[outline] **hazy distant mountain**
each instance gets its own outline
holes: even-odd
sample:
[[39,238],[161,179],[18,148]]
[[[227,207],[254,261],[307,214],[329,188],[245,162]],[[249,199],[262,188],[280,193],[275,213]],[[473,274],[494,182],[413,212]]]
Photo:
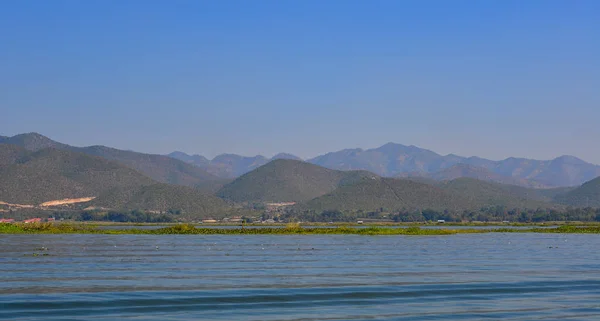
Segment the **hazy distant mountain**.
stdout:
[[418,172],[400,173],[395,177],[404,178],[425,178],[437,181],[447,181],[459,178],[472,178],[483,181],[494,182],[504,184],[528,187],[541,188],[547,187],[544,184],[531,180],[501,175],[493,172],[485,168],[466,164],[457,164],[434,173]]
[[167,156],[140,153],[136,152],[121,150],[103,146],[76,147],[60,143],[36,133],[28,133],[0,139],[0,143],[11,144],[23,147],[28,150],[32,151],[36,151],[51,147],[57,149],[78,152],[101,157],[106,159],[113,160],[138,171],[157,181],[172,184],[189,186],[204,185],[209,181],[220,181],[217,177],[196,166],[184,162]]
[[[378,148],[365,150],[361,149],[347,149],[322,155],[306,161],[326,168],[340,170],[365,170],[381,176],[393,177],[398,176],[427,179],[446,180],[462,177],[470,177],[488,181],[531,187],[543,187],[576,186],[600,176],[600,166],[591,164],[572,156],[562,156],[552,160],[545,161],[511,157],[500,161],[494,161],[476,157],[463,157],[452,154],[442,156],[432,151],[414,146],[389,143]],[[24,147],[28,150],[34,151],[50,147],[58,149],[81,152],[102,157],[122,163],[160,182],[190,186],[200,186],[207,190],[214,190],[225,183],[225,179],[232,179],[249,172],[276,159],[300,159],[292,154],[279,154],[270,159],[263,156],[248,157],[232,154],[223,154],[209,160],[200,155],[190,155],[180,152],[174,152],[167,156],[146,154],[100,146],[76,147],[60,143],[36,133],[29,133],[8,137],[0,136],[0,143],[12,144]]]
[[[470,177],[498,183],[540,188],[564,186],[577,186],[600,175],[600,166],[591,164],[572,156],[562,156],[552,160],[543,161],[512,157],[501,161],[493,161],[478,157],[463,157],[452,154],[443,156],[432,151],[414,146],[408,146],[392,143],[388,143],[378,148],[365,150],[361,149],[347,149],[318,156],[306,161],[317,165],[336,170],[365,170],[386,177],[424,178],[438,180],[447,180],[463,177]],[[203,156],[174,152],[170,156],[194,164],[217,176],[224,178],[234,178],[267,163],[270,160],[262,156],[246,157],[233,154],[224,154],[208,162]],[[279,154],[271,159],[301,159],[291,154]]]
[[194,154],[196,155],[189,155],[185,153],[177,151],[169,154],[167,156],[177,159],[181,160],[188,163],[193,164],[200,167],[204,167],[209,165],[210,161],[205,157],[200,155]]
[[238,178],[218,191],[217,195],[226,199],[238,202],[262,201],[271,202],[296,202],[309,200],[332,191],[341,186],[350,185],[366,177],[375,177],[376,175],[363,171],[339,171],[329,169],[301,161],[285,159],[277,159]]
[[[500,205],[510,208],[562,208],[566,205],[577,206],[600,206],[600,178],[595,178],[580,186],[549,189],[525,188],[550,179],[572,182],[597,174],[597,167],[571,156],[565,156],[549,161],[540,161],[512,158],[497,162],[474,157],[464,158],[454,155],[443,156],[412,146],[387,144],[376,150],[348,150],[324,155],[315,161],[331,161],[346,169],[367,165],[387,172],[416,169],[418,174],[399,174],[413,177],[409,179],[384,178],[365,170],[340,171],[293,159],[294,155],[280,154],[271,161],[262,156],[248,157],[226,154],[209,161],[209,165],[231,176],[246,170],[251,171],[233,180],[219,179],[197,166],[166,156],[144,154],[101,146],[75,147],[56,142],[38,134],[26,134],[13,137],[0,137],[0,157],[0,201],[33,205],[48,201],[70,198],[97,197],[81,206],[88,205],[120,209],[136,209],[156,211],[178,210],[197,217],[229,215],[234,209],[225,202],[298,202],[296,209],[368,211],[383,208],[390,210],[410,209],[475,210],[483,207]],[[173,157],[186,158],[188,162],[202,161],[202,156],[174,152]],[[196,187],[176,186],[157,182],[158,179]],[[370,154],[376,161],[368,162]]]
[[294,160],[302,161],[302,159],[301,158],[291,154],[287,153],[279,153],[271,158],[271,160],[283,159],[287,159]]
[[229,178],[234,178],[246,173],[267,163],[269,160],[262,156],[247,157],[233,154],[224,154],[216,156],[210,163],[210,166],[205,169],[217,177]]
[[270,159],[260,155],[252,157],[241,156],[234,154],[222,154],[211,160],[199,155],[191,155],[181,152],[174,152],[167,155],[170,157],[175,158],[200,167],[212,174],[221,178],[225,178],[232,179],[251,171],[267,163],[272,160],[281,159],[301,160],[300,158],[292,154],[282,153],[276,155]]
[[[457,164],[471,165],[486,169],[493,173],[506,177],[502,178],[497,176],[491,180],[503,182],[510,178],[531,181],[533,185],[538,184],[545,186],[575,186],[600,175],[600,166],[588,163],[572,156],[563,156],[553,160],[543,161],[518,158],[510,158],[500,161],[492,161],[477,157],[462,157],[452,154],[443,156],[428,150],[412,146],[389,143],[378,148],[366,150],[358,149],[348,149],[330,153],[308,160],[309,162],[332,169],[347,170],[367,170],[383,176],[396,176],[402,173],[436,173],[449,168]],[[519,185],[526,185],[530,183],[522,183]]]
[[347,149],[336,152],[333,152],[307,160],[310,162],[322,166],[334,169],[347,170],[353,170],[358,169],[367,170],[383,176],[394,176],[403,172],[432,172],[458,163],[458,160],[450,163],[445,166],[448,161],[444,160],[437,154],[431,151],[412,146],[406,146],[398,144],[388,143],[376,149],[365,150],[361,149]]

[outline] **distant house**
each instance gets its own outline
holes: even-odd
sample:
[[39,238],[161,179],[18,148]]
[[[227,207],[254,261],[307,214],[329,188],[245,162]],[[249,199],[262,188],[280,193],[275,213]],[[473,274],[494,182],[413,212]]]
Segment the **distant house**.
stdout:
[[13,219],[0,219],[0,223],[13,223],[16,221]]
[[361,220],[359,220],[358,222],[357,220],[357,224],[361,224],[365,223]]
[[23,223],[38,223],[42,221],[42,218],[31,218],[33,219],[24,220]]
[[266,220],[262,223],[271,224],[275,223],[275,220],[273,219],[268,219]]
[[55,220],[55,218],[54,217],[51,217],[47,218],[47,221],[50,222],[54,222]]
[[202,220],[202,223],[217,223],[217,220],[213,219],[206,219]]
[[445,223],[445,220],[437,220],[437,223]]

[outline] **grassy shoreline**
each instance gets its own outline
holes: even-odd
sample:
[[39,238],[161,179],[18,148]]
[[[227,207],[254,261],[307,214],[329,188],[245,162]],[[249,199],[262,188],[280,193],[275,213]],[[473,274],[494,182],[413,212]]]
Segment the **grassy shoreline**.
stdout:
[[342,226],[330,228],[319,228],[303,227],[298,224],[289,224],[282,228],[275,227],[222,229],[216,228],[198,228],[191,224],[179,224],[156,229],[140,229],[136,228],[115,230],[98,228],[98,226],[90,224],[50,223],[34,223],[24,224],[19,223],[15,224],[0,224],[0,234],[122,234],[145,235],[176,235],[180,234],[197,235],[313,235],[339,234],[360,235],[444,235],[467,234],[500,233],[559,233],[582,234],[600,234],[600,226],[584,226],[566,225],[548,228],[535,227],[524,229],[507,228],[484,229],[453,229],[449,228],[435,229],[422,229],[418,226],[399,228],[375,226],[368,226],[360,229],[347,226]]
[[[330,227],[341,226],[367,226],[390,227],[438,226],[457,227],[466,226],[470,227],[474,226],[483,227],[538,227],[571,225],[580,226],[600,226],[600,222],[570,221],[557,221],[535,222],[526,223],[516,222],[505,223],[501,222],[447,222],[443,223],[431,222],[367,222],[360,224],[353,222],[336,222],[332,223],[314,222],[305,222],[300,225],[304,227],[319,227],[326,226]],[[240,227],[243,223],[237,222],[233,223],[229,222],[205,223],[195,222],[166,222],[162,223],[150,222],[143,222],[139,223],[133,222],[86,221],[70,221],[54,222],[56,223],[101,226],[173,226],[183,224],[189,224],[197,226],[215,227],[216,226],[236,226]],[[245,226],[261,227],[286,226],[291,223],[244,223]]]

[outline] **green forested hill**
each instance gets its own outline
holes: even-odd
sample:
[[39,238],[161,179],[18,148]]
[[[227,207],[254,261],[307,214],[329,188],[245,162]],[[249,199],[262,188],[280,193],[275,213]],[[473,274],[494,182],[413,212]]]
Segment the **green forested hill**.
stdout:
[[422,172],[410,173],[402,173],[396,176],[398,178],[419,178],[428,179],[434,181],[448,181],[460,178],[469,178],[501,184],[540,188],[546,186],[533,180],[519,178],[497,174],[490,170],[482,167],[460,163],[433,173]]
[[350,184],[365,177],[377,176],[365,171],[354,171],[346,172],[327,169],[319,166],[300,161],[288,159],[277,159],[238,178],[218,191],[217,195],[223,198],[237,202],[249,202],[254,201],[277,202],[293,201],[297,202],[306,201],[332,191],[341,186]]
[[115,161],[134,169],[157,181],[176,185],[193,186],[206,184],[209,182],[215,182],[221,180],[215,176],[198,167],[167,156],[141,153],[116,149],[103,146],[92,146],[90,147],[78,148],[77,151]]
[[[34,152],[28,152],[23,149],[15,149],[15,146],[5,145],[0,145],[0,155],[19,155],[13,158],[12,164],[6,164],[0,167],[0,201],[14,203],[35,205],[46,201],[70,198],[93,197],[107,190],[115,188],[135,188],[140,186],[154,184],[153,180],[129,168],[114,162],[80,153],[54,149],[45,149]],[[6,160],[11,158],[2,157]]]
[[369,211],[381,208],[389,210],[410,209],[464,209],[473,207],[475,203],[458,194],[454,194],[432,185],[417,182],[410,180],[375,177],[364,179],[354,184],[343,186],[327,194],[309,201],[298,207],[316,210],[358,210]]
[[91,202],[91,206],[105,207],[123,210],[136,210],[178,213],[187,217],[216,217],[223,216],[232,209],[220,198],[210,195],[201,192],[195,188],[158,183],[134,188],[118,188],[109,190],[103,193],[96,199]]
[[600,207],[600,177],[587,182],[582,185],[563,194],[559,194],[555,196],[555,201],[566,205],[578,207]]
[[178,213],[191,217],[206,217],[223,215],[232,209],[222,199],[202,192],[196,188],[159,183],[128,167],[116,162],[82,153],[48,148],[31,152],[15,145],[0,144],[0,201],[15,204],[38,205],[44,202],[72,198],[97,197],[92,201],[77,205],[71,208],[82,208],[93,206],[117,210],[135,210]]
[[0,144],[0,167],[14,164],[20,159],[27,155],[29,153],[25,149],[15,145],[5,144]]
[[317,210],[358,210],[369,211],[381,208],[389,210],[411,209],[462,210],[471,210],[491,206],[504,206],[508,208],[527,208],[531,209],[544,208],[559,208],[560,206],[552,203],[552,199],[546,194],[546,190],[542,190],[482,181],[469,178],[461,178],[450,181],[431,184],[404,179],[378,178],[364,180],[356,184],[341,187],[330,193],[301,204],[298,208]]
[[219,178],[194,165],[163,155],[148,154],[122,150],[101,146],[77,147],[68,145],[57,142],[37,133],[28,133],[9,137],[4,137],[0,138],[0,143],[15,145],[22,147],[30,151],[38,151],[47,148],[51,148],[68,151],[77,152],[100,157],[117,162],[135,170],[157,181],[171,184],[189,186],[196,186],[198,185],[207,186],[213,181],[218,182]]
[[553,207],[551,198],[547,197],[541,190],[512,185],[501,184],[464,177],[445,182],[439,184],[440,187],[448,191],[462,196],[479,206],[492,206],[499,205],[511,208],[524,208]]

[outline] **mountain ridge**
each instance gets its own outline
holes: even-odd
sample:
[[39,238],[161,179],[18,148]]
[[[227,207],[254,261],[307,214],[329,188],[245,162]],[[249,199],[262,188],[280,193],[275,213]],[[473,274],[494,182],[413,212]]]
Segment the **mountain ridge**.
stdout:
[[251,171],[254,169],[266,164],[271,161],[279,159],[303,160],[301,158],[289,153],[279,153],[270,158],[261,155],[251,156],[245,156],[227,153],[217,155],[213,159],[209,159],[203,156],[197,154],[191,155],[178,151],[176,151],[166,155],[195,165],[218,177],[226,179],[232,179],[238,177]]
[[237,202],[303,202],[330,192],[341,186],[350,185],[364,178],[377,175],[362,171],[341,171],[333,170],[305,162],[287,159],[277,159],[241,176],[218,191],[216,195],[225,199]]
[[510,185],[537,188],[546,188],[550,187],[536,181],[505,176],[493,172],[485,168],[477,166],[462,163],[458,163],[449,167],[433,173],[419,172],[401,173],[395,176],[398,178],[423,178],[438,181],[448,181],[460,178],[473,178],[484,181],[493,182]]
[[72,199],[85,199],[67,206],[71,210],[84,208],[90,205],[117,210],[140,210],[165,212],[171,210],[194,216],[216,216],[231,208],[221,199],[192,187],[160,183],[125,165],[102,157],[51,147],[30,151],[16,145],[0,144],[0,202],[7,204],[19,204],[31,208],[43,209],[49,201]]
[[584,184],[574,189],[563,194],[556,195],[554,199],[556,202],[570,206],[583,207],[600,207],[600,177],[599,177],[584,183]]
[[574,156],[563,156],[550,160],[543,161],[521,158],[511,157],[498,161],[494,161],[475,156],[465,157],[450,154],[443,156],[432,151],[414,146],[409,146],[392,143],[388,143],[377,148],[364,150],[360,149],[346,150],[328,153],[308,160],[309,162],[333,169],[360,169],[369,170],[382,176],[393,176],[408,172],[417,172],[434,173],[460,163],[482,167],[495,173],[508,177],[531,180],[547,186],[575,186],[600,175],[600,166],[588,163]]
[[[441,176],[444,170],[451,171],[453,166],[461,164],[472,166],[489,171],[490,178],[486,180],[523,186],[544,188],[577,186],[600,176],[600,166],[586,162],[574,156],[563,155],[550,160],[539,160],[515,157],[509,157],[503,160],[495,161],[476,156],[464,157],[453,154],[441,155],[430,150],[411,145],[405,145],[389,142],[379,147],[370,149],[354,148],[331,152],[306,160],[310,163],[334,170],[365,170],[384,177],[406,176],[417,175],[427,177]],[[118,161],[160,182],[194,187],[202,186],[208,190],[214,190],[229,180],[236,178],[276,159],[301,159],[295,155],[282,153],[270,158],[259,155],[250,157],[233,154],[222,154],[210,160],[200,155],[190,155],[180,152],[174,152],[168,155],[147,154],[101,146],[77,147],[54,141],[38,133],[26,133],[9,137],[0,135],[0,143],[13,144],[24,147],[29,150],[37,150],[50,147],[60,149],[81,152]],[[476,174],[465,171],[462,177],[472,177]],[[215,182],[215,187],[210,186],[211,182]]]
[[[550,160],[540,160],[517,157],[508,157],[502,160],[491,160],[476,156],[465,157],[454,154],[441,155],[430,150],[411,145],[405,145],[389,142],[379,147],[370,149],[352,148],[327,153],[305,160],[310,163],[335,170],[366,170],[384,177],[408,177],[410,173],[421,173],[425,176],[434,176],[445,170],[457,165],[462,164],[476,167],[490,172],[490,176],[495,176],[490,181],[515,184],[521,186],[547,188],[569,186],[577,186],[596,177],[600,176],[600,166],[570,155],[563,155]],[[234,154],[225,154],[231,159],[235,158],[239,160],[229,166],[236,169],[229,169],[227,179],[236,174],[242,175],[275,158],[269,159],[263,156],[246,157]],[[246,167],[241,163],[260,158],[252,167]],[[210,172],[210,163],[202,165]],[[221,176],[218,171],[212,170],[213,175]],[[220,167],[228,167],[221,162]]]
[[343,186],[329,193],[297,205],[298,209],[308,209],[320,211],[327,210],[352,210],[371,211],[381,208],[392,211],[403,209],[434,209],[441,210],[452,209],[456,210],[460,209],[475,208],[475,203],[460,195],[454,194],[436,186],[403,179],[376,177],[377,178],[363,180],[354,184]]
[[98,145],[83,147],[77,147],[57,142],[47,137],[37,133],[27,133],[13,136],[0,138],[0,143],[14,145],[22,147],[29,151],[37,151],[48,148],[54,148],[60,150],[83,153],[89,155],[96,156],[115,161],[135,170],[159,182],[177,185],[181,185],[193,187],[199,185],[206,185],[208,181],[220,181],[219,178],[194,165],[163,155],[151,154],[147,154],[124,150]]

